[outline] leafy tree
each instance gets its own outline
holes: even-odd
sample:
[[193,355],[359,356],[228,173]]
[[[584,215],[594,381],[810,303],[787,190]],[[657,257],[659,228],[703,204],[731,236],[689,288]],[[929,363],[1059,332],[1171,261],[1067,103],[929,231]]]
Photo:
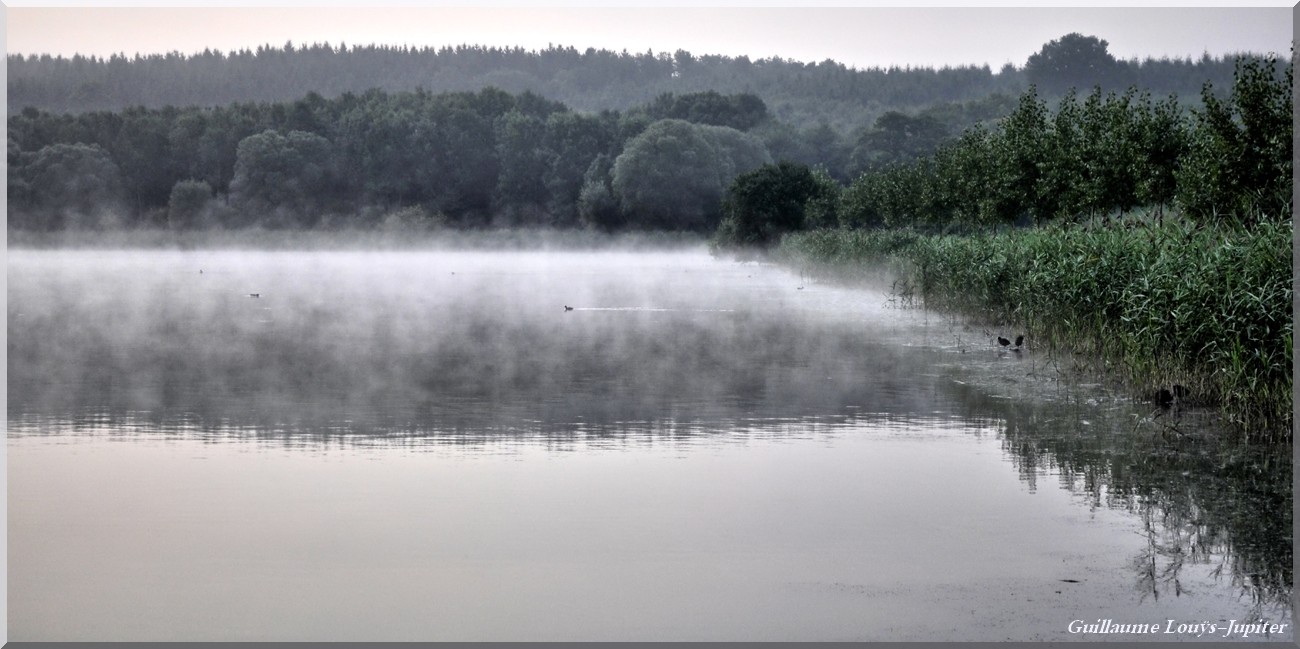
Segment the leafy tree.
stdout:
[[626,223],[613,191],[611,178],[613,162],[609,156],[601,154],[594,159],[585,173],[577,204],[578,214],[582,223],[588,227],[605,231],[612,231],[620,228]]
[[350,191],[365,197],[365,201],[384,206],[408,205],[430,200],[432,188],[441,176],[442,159],[445,153],[438,131],[436,115],[416,97],[391,97],[383,93],[366,93],[343,111],[338,121],[338,152],[346,167],[355,173],[348,181]]
[[493,198],[493,217],[497,222],[514,225],[546,223],[545,208],[548,198],[545,180],[550,161],[549,153],[542,148],[546,125],[540,117],[513,110],[498,119],[495,127],[498,173]]
[[171,227],[177,229],[187,229],[210,225],[206,219],[213,197],[213,192],[211,187],[206,181],[191,180],[179,181],[173,188],[168,203],[168,222]]
[[1108,52],[1108,41],[1076,33],[1071,33],[1044,45],[1039,52],[1030,56],[1024,70],[1028,82],[1048,92],[1057,93],[1071,88],[1084,89],[1099,85],[1103,87],[1112,87],[1124,84],[1124,66]]
[[907,162],[931,155],[948,136],[946,126],[934,117],[929,115],[910,116],[899,111],[889,111],[877,119],[873,127],[861,135],[852,154],[852,168],[862,171]]
[[997,148],[999,140],[995,134],[982,126],[978,125],[968,130],[955,142],[941,148],[935,158],[935,172],[933,210],[928,216],[929,224],[942,225],[952,222],[968,226],[997,222],[994,194],[1003,189],[997,178],[1005,172]]
[[450,215],[457,215],[462,224],[471,225],[487,222],[490,212],[491,198],[498,175],[498,163],[493,147],[484,145],[493,141],[492,122],[487,117],[467,109],[453,108],[439,114],[436,124],[436,135],[439,147],[434,149],[441,157],[437,175],[431,179],[431,196],[438,211]]
[[1072,217],[1080,213],[1085,205],[1084,186],[1080,181],[1086,174],[1084,161],[1085,151],[1088,145],[1084,135],[1082,110],[1074,90],[1069,90],[1061,100],[1051,125],[1051,135],[1037,192],[1039,218]]
[[1137,205],[1139,168],[1144,162],[1140,145],[1140,130],[1131,92],[1118,96],[1112,93],[1103,99],[1099,87],[1085,100],[1083,110],[1083,153],[1086,173],[1083,179],[1085,201],[1081,211],[1089,213],[1108,213],[1113,210],[1127,211]]
[[1138,170],[1138,203],[1146,205],[1154,205],[1161,209],[1173,200],[1176,192],[1176,173],[1181,160],[1187,149],[1187,133],[1180,108],[1174,96],[1153,106],[1148,95],[1144,95],[1137,107],[1137,118],[1138,126],[1137,143],[1142,161]]
[[805,227],[809,229],[826,228],[835,228],[839,223],[839,206],[843,188],[830,174],[825,167],[816,167],[811,170],[815,186],[814,191],[805,203]]
[[10,153],[18,161],[17,186],[11,188],[9,223],[15,229],[44,230],[121,225],[124,193],[122,177],[118,167],[106,151],[94,144],[75,143],[47,145],[34,153]]
[[178,180],[176,170],[177,166],[170,155],[168,122],[175,118],[175,110],[154,112],[136,107],[123,112],[120,127],[106,146],[121,169],[125,188],[131,197],[135,211],[141,214],[148,206],[165,204],[174,183]]
[[330,136],[330,127],[336,121],[330,113],[330,103],[315,91],[310,91],[303,98],[293,102],[289,107],[283,127],[288,130],[294,130],[312,133],[326,137]]
[[729,127],[743,131],[750,130],[767,119],[767,105],[756,95],[745,93],[727,96],[712,90],[703,92],[678,95],[663,93],[644,108],[645,112],[655,119],[680,119],[694,123]]
[[769,120],[748,132],[760,138],[773,159],[788,161],[824,169],[831,177],[841,181],[848,180],[849,156],[851,149],[846,140],[826,121],[801,129],[777,120]]
[[1177,199],[1184,210],[1197,217],[1233,217],[1248,222],[1260,219],[1283,219],[1291,217],[1292,167],[1292,105],[1293,67],[1287,64],[1279,75],[1274,60],[1263,64],[1248,61],[1238,67],[1232,92],[1227,101],[1217,98],[1208,84],[1202,92],[1203,109],[1195,113],[1187,152],[1177,173]]
[[607,160],[614,143],[617,126],[616,117],[609,113],[594,116],[568,112],[556,112],[547,117],[543,146],[549,161],[543,178],[548,194],[548,209],[555,224],[563,226],[576,224],[579,220],[579,198],[586,181],[585,174],[597,157],[602,156]]
[[783,233],[804,229],[806,205],[821,188],[809,167],[788,162],[774,163],[737,176],[728,189],[723,207],[724,218],[718,229],[717,238],[721,244],[729,246],[751,246],[766,247],[779,240]]
[[322,210],[328,206],[338,177],[331,143],[321,136],[295,130],[285,135],[269,130],[244,139],[239,144],[231,193],[232,203],[243,212],[244,224],[255,222],[274,227],[315,225],[320,219]]
[[886,221],[881,199],[885,182],[884,174],[877,173],[864,173],[855,180],[842,192],[838,209],[839,222],[842,227],[856,229],[873,228],[883,226]]
[[7,141],[7,173],[8,205],[11,210],[21,206],[27,206],[32,200],[30,188],[23,173],[25,160],[21,147],[13,130],[9,130]]
[[759,127],[752,130],[750,134],[760,139],[773,158],[780,160],[786,160],[808,164],[804,161],[811,161],[810,148],[805,140],[797,130],[789,124],[774,120],[770,120]]
[[696,129],[713,147],[718,154],[719,166],[716,171],[721,184],[725,189],[737,175],[766,164],[772,161],[769,153],[760,140],[750,135],[728,127],[705,125],[697,125]]
[[656,122],[628,143],[613,165],[611,186],[623,213],[637,226],[655,229],[707,231],[717,227],[724,189],[735,176],[770,161],[758,140],[729,128],[697,125],[681,120],[668,119]]
[[981,221],[987,223],[1009,223],[1031,213],[1041,220],[1044,210],[1039,203],[1038,185],[1041,178],[1043,162],[1047,156],[1048,138],[1048,112],[1045,102],[1039,99],[1035,86],[1031,87],[1021,98],[1016,110],[1002,121],[1000,134],[991,142],[995,153],[988,161],[995,165],[996,171],[992,180],[992,191],[982,208]]

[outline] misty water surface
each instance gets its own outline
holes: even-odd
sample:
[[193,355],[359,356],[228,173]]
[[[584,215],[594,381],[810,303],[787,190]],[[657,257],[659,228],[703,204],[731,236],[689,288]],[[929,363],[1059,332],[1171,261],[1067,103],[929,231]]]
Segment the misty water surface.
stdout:
[[1235,446],[1204,413],[1164,413],[1085,382],[1043,354],[998,349],[993,332],[920,310],[892,308],[886,294],[821,285],[775,267],[722,261],[691,252],[188,252],[10,251],[8,265],[10,633],[16,640],[850,640],[1071,639],[1070,621],[1290,621],[1291,506],[1289,453]]

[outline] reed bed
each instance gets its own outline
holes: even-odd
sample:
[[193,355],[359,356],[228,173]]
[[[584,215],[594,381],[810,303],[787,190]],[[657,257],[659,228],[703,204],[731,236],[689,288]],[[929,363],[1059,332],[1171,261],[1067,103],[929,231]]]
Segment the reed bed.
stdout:
[[1291,439],[1293,298],[1291,221],[1261,221],[1249,227],[1199,225],[1171,219],[1159,224],[1142,221],[1106,227],[1057,226],[968,235],[931,235],[908,231],[824,230],[788,235],[777,251],[778,258],[817,274],[852,278],[887,273],[916,291],[925,305],[1024,329],[1037,347],[1074,353],[1127,383],[1141,397],[1151,398],[1176,384],[1190,389],[1185,402],[1220,406],[1226,419],[1256,439]]

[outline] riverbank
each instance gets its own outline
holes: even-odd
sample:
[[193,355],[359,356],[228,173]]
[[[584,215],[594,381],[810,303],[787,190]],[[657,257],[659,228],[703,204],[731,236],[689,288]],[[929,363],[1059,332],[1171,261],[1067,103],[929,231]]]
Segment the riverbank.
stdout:
[[1263,222],[1249,228],[1197,226],[1171,219],[1161,224],[1135,221],[1125,226],[1093,228],[1060,226],[973,235],[931,235],[902,230],[825,230],[793,234],[784,239],[775,254],[781,262],[819,276],[848,281],[886,281],[897,302],[947,310],[1026,332],[1030,345],[1069,354],[1126,383],[1140,397],[1158,401],[1170,391],[1189,404],[1219,406],[1227,420],[1253,438],[1267,440],[1290,439],[1292,420],[1292,223]]

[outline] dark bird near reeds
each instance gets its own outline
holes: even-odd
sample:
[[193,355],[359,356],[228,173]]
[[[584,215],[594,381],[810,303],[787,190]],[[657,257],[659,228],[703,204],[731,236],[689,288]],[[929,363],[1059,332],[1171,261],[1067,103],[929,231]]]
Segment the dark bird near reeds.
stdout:
[[1010,345],[1011,341],[1003,337],[999,336],[998,335],[997,340],[1000,346],[1006,347]]
[[1162,388],[1156,393],[1155,399],[1156,403],[1163,408],[1169,408],[1174,402],[1174,397],[1170,390]]
[[1170,389],[1166,388],[1162,388],[1157,392],[1155,397],[1156,403],[1163,408],[1167,408],[1186,399],[1190,396],[1190,389],[1184,386],[1177,384],[1173,384]]
[[1014,342],[1014,346],[1018,348],[1022,347],[1024,340],[1024,335],[1018,335]]
[[566,305],[564,307],[565,312],[574,310],[574,308],[570,306]]

